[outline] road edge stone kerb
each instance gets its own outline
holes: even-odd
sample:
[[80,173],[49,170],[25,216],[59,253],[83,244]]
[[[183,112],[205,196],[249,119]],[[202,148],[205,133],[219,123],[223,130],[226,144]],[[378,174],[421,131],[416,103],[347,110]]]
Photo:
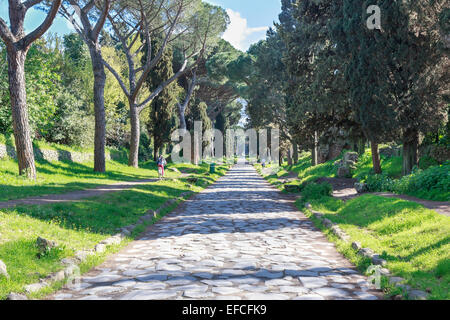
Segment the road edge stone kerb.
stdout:
[[[380,271],[381,275],[387,277],[390,283],[400,288],[405,289],[409,297],[416,300],[426,300],[429,295],[425,292],[420,290],[414,289],[407,285],[401,284],[404,282],[404,278],[392,276],[387,268],[381,268]],[[326,218],[324,218],[324,214],[320,212],[312,210],[312,205],[306,202],[305,208],[309,210],[317,220],[318,220],[328,229],[342,241],[348,243],[351,241],[351,237],[340,228],[337,224]],[[369,258],[374,265],[384,266],[388,263],[386,260],[381,258],[380,254],[376,253],[370,248],[363,248],[359,242],[352,242],[351,244],[352,248],[356,251],[358,255]]]
[[[44,278],[40,278],[40,282],[27,285],[24,288],[27,294],[35,293],[47,287],[56,282],[66,280],[73,276],[80,264],[86,261],[87,257],[105,252],[107,248],[112,245],[117,245],[121,244],[123,240],[130,236],[135,229],[146,224],[154,218],[158,218],[161,211],[175,204],[179,205],[184,201],[188,200],[194,193],[193,191],[182,192],[178,197],[168,200],[156,210],[148,210],[144,216],[140,217],[137,223],[121,228],[119,233],[101,241],[95,245],[93,249],[89,250],[82,250],[76,251],[73,258],[63,258],[60,262],[65,268],[57,272],[51,274]],[[29,300],[26,295],[12,292],[8,295],[7,300]]]

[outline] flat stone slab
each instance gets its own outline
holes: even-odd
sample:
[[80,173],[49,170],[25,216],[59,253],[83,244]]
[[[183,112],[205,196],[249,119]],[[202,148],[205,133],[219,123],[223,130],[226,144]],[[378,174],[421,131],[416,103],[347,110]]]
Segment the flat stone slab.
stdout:
[[240,292],[240,290],[239,288],[229,287],[214,287],[213,289],[212,287],[212,292],[218,294],[224,295],[231,294],[235,294],[239,292]]
[[176,292],[164,291],[155,291],[143,290],[139,290],[137,291],[133,291],[122,297],[121,300],[159,300],[172,298],[178,295],[177,294]]
[[264,271],[257,272],[255,275],[256,277],[263,278],[274,279],[283,277],[283,272],[270,272],[266,270],[262,270]]
[[289,300],[289,296],[284,294],[268,293],[267,294],[261,293],[251,293],[253,294],[248,294],[247,297],[250,300]]
[[184,203],[157,223],[149,227],[140,237],[117,254],[111,256],[100,266],[92,270],[82,277],[79,285],[72,288],[65,288],[48,298],[75,300],[81,299],[148,300],[202,299],[253,300],[280,300],[377,299],[382,297],[382,293],[371,289],[366,277],[358,273],[352,264],[336,251],[335,246],[294,206],[293,199],[281,193],[261,178],[251,166],[241,166],[237,165],[214,184]]
[[328,283],[327,279],[318,277],[299,277],[300,282],[306,287],[309,288],[318,288],[325,287],[329,284]]
[[311,294],[304,294],[306,295],[302,295],[298,296],[292,300],[325,300],[325,298],[319,295]]
[[288,270],[287,269],[286,274],[292,276],[310,277],[316,277],[318,276],[318,272],[309,271],[295,270]]
[[299,286],[282,286],[278,289],[280,289],[280,292],[285,293],[291,293],[304,294],[308,292],[309,291],[307,288]]
[[318,294],[327,298],[329,297],[340,298],[351,298],[351,295],[346,291],[341,289],[330,287],[323,287],[315,289],[314,288],[313,292]]
[[137,277],[136,276],[136,280],[144,282],[155,281],[155,280],[160,281],[167,280],[168,278],[168,276],[167,275],[157,274],[147,274],[149,275],[145,275]]

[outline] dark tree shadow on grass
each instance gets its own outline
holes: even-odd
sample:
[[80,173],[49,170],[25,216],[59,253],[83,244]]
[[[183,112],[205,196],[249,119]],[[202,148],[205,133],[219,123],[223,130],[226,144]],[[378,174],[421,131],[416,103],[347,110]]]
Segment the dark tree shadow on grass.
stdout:
[[[145,186],[138,186],[140,190],[136,189],[117,192],[97,197],[69,202],[45,205],[23,206],[7,209],[1,209],[5,214],[18,212],[17,213],[44,221],[51,221],[63,228],[77,230],[83,230],[104,235],[113,235],[117,233],[118,229],[135,223],[150,210],[156,210],[169,199],[179,195],[187,190],[158,185],[147,185]],[[148,192],[159,192],[161,195],[149,194]]]

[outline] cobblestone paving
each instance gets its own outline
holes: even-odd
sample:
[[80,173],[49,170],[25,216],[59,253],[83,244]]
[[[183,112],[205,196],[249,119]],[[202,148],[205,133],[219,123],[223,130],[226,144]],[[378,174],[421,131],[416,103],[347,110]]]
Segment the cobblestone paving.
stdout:
[[272,300],[303,299],[325,300],[332,299],[379,299],[382,295],[368,283],[366,277],[358,273],[354,268],[304,215],[295,209],[292,202],[262,179],[251,166],[236,166],[215,184],[182,205],[177,210],[149,228],[143,235],[118,254],[112,256],[102,265],[84,275],[77,289],[65,289],[53,295],[50,299],[81,299],[86,300],[109,299],[125,300],[182,299]]

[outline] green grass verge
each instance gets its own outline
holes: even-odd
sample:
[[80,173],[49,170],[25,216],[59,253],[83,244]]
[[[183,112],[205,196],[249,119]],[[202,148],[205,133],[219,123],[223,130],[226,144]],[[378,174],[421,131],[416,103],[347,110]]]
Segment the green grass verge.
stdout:
[[[308,182],[313,182],[319,178],[326,177],[331,178],[336,177],[337,169],[334,165],[335,161],[342,159],[343,155],[319,165],[313,167],[311,161],[311,156],[309,152],[304,152],[300,157],[299,162],[291,166],[284,165],[285,170],[292,171],[297,173],[301,183]],[[364,179],[372,172],[372,161],[370,149],[367,149],[365,153],[359,158],[356,168],[352,173],[353,177],[359,180]],[[398,157],[386,158],[382,156],[381,159],[381,164],[383,172],[388,176],[393,178],[397,178],[401,176],[402,166],[402,158]]]
[[[387,268],[395,275],[406,279],[406,284],[430,293],[429,299],[450,299],[449,291],[450,287],[450,218],[439,214],[416,203],[393,198],[387,198],[371,195],[367,195],[345,202],[326,196],[316,200],[309,200],[314,210],[325,213],[325,217],[336,223],[351,237],[352,241],[356,241],[380,254],[387,262]],[[342,252],[354,263],[361,263],[349,252]],[[307,199],[298,200],[298,207],[303,210],[303,204]],[[399,294],[395,290],[389,294]]]
[[[356,165],[356,169],[353,173],[353,177],[359,180],[363,180],[373,173],[372,156],[371,150],[367,149],[365,153],[361,156],[360,156]],[[387,158],[381,155],[380,159],[382,170],[385,175],[391,178],[400,178],[402,175],[402,157],[393,157]]]
[[[383,173],[382,175],[373,175],[371,152],[368,148],[364,154],[360,156],[355,169],[352,170],[352,177],[362,182],[367,182],[370,192],[389,192],[413,196],[422,199],[437,201],[450,201],[450,176],[449,171],[450,165],[449,161],[441,165],[431,165],[426,167],[426,169],[415,170],[412,174],[402,177],[402,157],[381,157],[381,162]],[[315,181],[320,178],[335,178],[337,175],[337,168],[334,164],[336,161],[342,159],[343,154],[337,158],[316,166],[312,166],[310,153],[305,152],[301,154],[299,161],[295,164],[290,166],[285,164],[278,168],[278,172],[265,178],[270,182],[275,185],[281,190],[283,190],[282,179],[291,172],[297,173],[298,178],[288,183],[290,185],[296,185],[303,189],[305,185]],[[254,167],[260,168],[259,164]]]
[[[34,140],[32,145],[36,148],[49,150],[62,151],[74,152],[89,153],[94,154],[94,147],[69,146],[61,144],[54,143],[50,143],[43,140]],[[4,144],[8,146],[15,147],[15,143],[13,134],[0,134],[0,144]],[[113,148],[106,147],[106,153],[113,151],[119,151]]]
[[[144,164],[139,168],[133,168],[124,163],[113,161],[106,161],[106,173],[97,173],[93,172],[93,162],[81,163],[36,161],[37,175],[37,180],[34,181],[18,175],[17,162],[11,159],[0,159],[0,201],[4,201],[42,195],[65,193],[78,190],[94,188],[103,185],[123,181],[134,181],[142,179],[148,179],[157,178],[156,164],[152,161]],[[167,169],[167,177],[173,178],[179,175]]]
[[[175,165],[182,171],[189,170],[199,179],[196,185],[189,185],[185,179],[165,180],[138,186],[130,190],[107,194],[99,197],[72,202],[41,206],[23,206],[12,209],[0,209],[0,260],[4,261],[7,266],[10,278],[0,277],[0,299],[5,299],[10,292],[24,292],[23,286],[34,283],[51,273],[62,269],[60,259],[73,256],[77,250],[86,249],[92,249],[95,244],[118,232],[119,228],[135,223],[150,209],[155,210],[168,200],[177,197],[182,193],[188,191],[198,192],[226,173],[228,166],[217,166],[215,174],[208,174],[209,167],[206,163],[198,167],[191,165]],[[56,241],[59,247],[43,257],[37,258],[38,250],[35,243],[37,236]],[[154,223],[168,212],[174,209],[176,204],[162,211],[161,216],[149,223]],[[133,233],[132,238],[146,229],[143,225]],[[97,257],[91,257],[91,266],[102,261]]]
[[302,184],[312,182],[322,177],[329,177],[331,178],[336,176],[337,170],[333,164],[336,160],[332,160],[316,166],[312,166],[311,157],[310,153],[302,153],[300,157],[299,162],[290,167],[286,165],[286,170],[291,171],[298,173],[299,184]]

